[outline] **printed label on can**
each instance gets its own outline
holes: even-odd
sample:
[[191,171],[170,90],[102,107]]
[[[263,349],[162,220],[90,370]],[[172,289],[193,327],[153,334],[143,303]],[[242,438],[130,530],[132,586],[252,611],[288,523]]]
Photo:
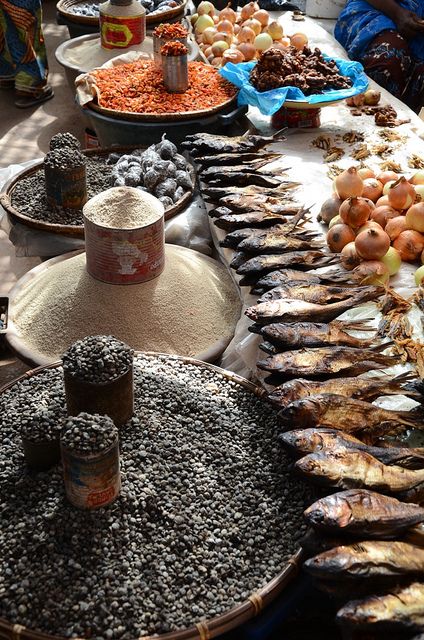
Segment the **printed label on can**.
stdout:
[[145,38],[145,14],[140,16],[120,17],[111,16],[100,14],[101,47],[109,49],[118,48],[125,48],[142,43]]
[[85,166],[77,168],[64,170],[49,168],[45,167],[45,179],[47,200],[53,207],[58,206],[66,208],[77,209],[81,208],[85,203],[87,199],[86,170]]
[[102,507],[112,502],[119,495],[120,487],[119,446],[117,442],[106,451],[94,456],[86,457],[72,453],[63,446],[61,450],[64,482],[66,494],[70,502],[76,507],[90,509]]

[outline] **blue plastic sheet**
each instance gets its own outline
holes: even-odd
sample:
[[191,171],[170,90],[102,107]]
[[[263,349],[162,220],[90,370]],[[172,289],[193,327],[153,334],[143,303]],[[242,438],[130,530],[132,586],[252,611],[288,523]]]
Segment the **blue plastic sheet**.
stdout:
[[[246,104],[257,107],[264,115],[272,115],[281,108],[286,100],[306,102],[314,104],[341,100],[364,92],[368,86],[368,80],[362,65],[358,62],[334,58],[338,68],[341,74],[350,78],[354,84],[350,88],[329,90],[323,93],[306,96],[298,87],[283,87],[263,92],[256,90],[249,81],[250,73],[257,61],[236,64],[228,63],[219,71],[222,77],[230,81],[240,89],[238,96],[238,105]],[[324,59],[330,59],[328,55],[323,54]]]

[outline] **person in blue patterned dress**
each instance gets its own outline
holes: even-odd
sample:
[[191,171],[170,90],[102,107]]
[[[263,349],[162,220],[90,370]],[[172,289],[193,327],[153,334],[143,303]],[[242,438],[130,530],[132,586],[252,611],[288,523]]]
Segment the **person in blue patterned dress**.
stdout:
[[350,58],[361,62],[369,76],[418,113],[424,105],[424,0],[348,0],[340,15],[335,28],[335,37],[346,50]]
[[53,97],[53,90],[47,83],[48,68],[46,51],[41,24],[41,0],[0,0],[0,88],[9,88],[14,89],[17,95],[15,106],[22,108],[35,106]]

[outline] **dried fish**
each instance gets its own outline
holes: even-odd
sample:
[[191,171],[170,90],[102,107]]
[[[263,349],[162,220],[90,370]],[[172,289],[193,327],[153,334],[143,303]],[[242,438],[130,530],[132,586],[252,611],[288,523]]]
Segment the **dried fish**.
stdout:
[[380,596],[371,596],[364,599],[350,602],[338,611],[336,621],[342,626],[364,631],[394,631],[398,630],[422,631],[424,627],[424,584],[416,582],[405,587],[393,590],[388,594]]
[[215,165],[225,166],[244,165],[248,165],[252,167],[259,168],[276,160],[283,157],[283,155],[278,153],[243,153],[239,154],[233,153],[224,153],[207,156],[202,156],[196,157],[196,163],[201,165],[203,167],[207,167]]
[[328,178],[332,180],[333,180],[339,175],[343,172],[344,169],[338,165],[333,165],[329,166],[327,173]]
[[380,131],[379,130],[378,134],[381,138],[389,142],[397,141],[402,142],[406,142],[407,138],[407,136],[403,136],[399,134],[400,133],[395,130],[389,129],[384,129]]
[[371,152],[368,147],[367,144],[364,143],[355,148],[350,156],[357,160],[361,160],[366,158],[370,156]]
[[345,273],[334,269],[321,273],[311,270],[305,272],[293,269],[283,269],[270,272],[259,279],[256,285],[252,290],[252,293],[260,295],[265,291],[285,284],[288,282],[299,282],[315,284],[322,283],[327,283],[334,284],[338,283],[349,284],[356,282],[355,275],[350,272]]
[[208,215],[212,218],[218,218],[224,215],[231,215],[233,214],[233,210],[227,207],[223,206],[219,206],[208,211]]
[[286,215],[293,215],[295,209],[289,206],[284,208],[280,207],[282,213],[277,214],[273,214],[262,211],[225,215],[220,216],[215,222],[215,225],[219,228],[230,231],[250,227],[262,228],[271,227],[276,224],[284,224],[288,222]]
[[[300,323],[275,323],[263,326],[259,326],[259,331],[265,339],[282,348],[298,348],[331,345],[344,345],[359,348],[366,348],[372,346],[374,339],[359,339],[349,335],[345,330],[365,330],[361,321],[357,322],[347,323],[335,320],[327,324],[323,323],[306,322]],[[304,285],[308,288],[318,287],[321,285]],[[258,332],[257,327],[255,325],[253,329],[249,327],[252,332]]]
[[281,268],[288,267],[296,263],[299,268],[303,268],[307,269],[310,266],[323,266],[332,264],[339,261],[338,255],[328,255],[318,250],[312,250],[310,251],[295,251],[283,254],[268,254],[255,256],[241,266],[237,273],[241,275],[248,274],[257,274],[258,278],[268,272]]
[[403,540],[410,543],[424,548],[424,524],[420,523],[412,527],[408,530],[403,538]]
[[248,172],[238,171],[240,172],[223,171],[222,167],[220,172],[211,174],[208,170],[203,173],[201,177],[202,181],[207,183],[210,187],[214,187],[218,188],[223,187],[231,187],[235,186],[242,187],[260,186],[269,189],[275,189],[281,185],[288,184],[288,181],[283,181],[271,174]]
[[392,151],[392,147],[388,144],[380,143],[379,144],[373,145],[371,149],[372,154],[377,156],[384,157],[391,155]]
[[348,144],[352,144],[358,142],[363,142],[365,138],[365,135],[361,132],[352,130],[346,133],[342,136],[342,140]]
[[323,158],[325,163],[335,162],[341,159],[344,155],[344,151],[341,147],[331,146],[327,151]]
[[239,200],[247,199],[251,202],[269,202],[276,205],[280,204],[282,200],[287,200],[288,196],[287,192],[300,185],[296,182],[288,181],[280,181],[276,187],[266,187],[253,184],[249,184],[245,186],[241,186],[231,185],[231,189],[223,186],[204,185],[202,188],[202,195],[215,202],[219,202],[220,206],[229,206],[232,210],[237,210],[236,206],[231,205],[228,201],[230,191],[235,203]]
[[262,161],[262,163],[258,162],[255,164],[241,164],[229,166],[213,165],[201,170],[200,175],[201,179],[206,182],[216,179],[220,179],[223,174],[226,178],[241,173],[258,175],[281,176],[289,168],[280,168],[273,170],[262,170],[263,166],[270,163]]
[[225,153],[234,153],[255,152],[273,142],[284,140],[284,133],[287,129],[283,129],[270,136],[265,136],[255,135],[248,132],[241,136],[237,136],[233,137],[229,136],[201,133],[186,136],[186,140],[180,145],[185,149],[193,156],[210,154],[211,155]]
[[[358,439],[337,429],[322,427],[316,427],[307,429],[299,429],[281,434],[280,438],[282,442],[296,453],[301,455],[323,451],[363,451],[373,456],[384,464],[401,466],[410,469],[424,469],[424,448],[388,447],[370,446]],[[294,398],[293,403],[299,400]]]
[[[260,303],[287,298],[304,300],[308,302],[319,304],[329,304],[351,298],[358,298],[365,301],[369,300],[373,300],[384,292],[384,288],[376,286],[345,287],[332,285],[316,284],[304,284],[300,283],[295,285],[281,285],[270,290],[263,294],[257,303]],[[314,330],[313,326],[306,329],[311,337]],[[346,337],[351,340],[351,346],[355,346],[355,339],[348,336]],[[241,243],[239,249],[244,250],[244,243]],[[358,346],[361,342],[356,340]],[[320,328],[316,327],[317,331]]]
[[416,154],[412,154],[409,158],[408,161],[408,165],[410,168],[419,169],[424,169],[424,157],[420,156]]
[[409,576],[416,577],[424,574],[424,550],[407,543],[395,541],[378,541],[374,540],[357,542],[353,544],[340,546],[322,553],[305,561],[303,568],[314,577],[333,580],[360,579],[366,578],[382,580],[388,578]]
[[[285,186],[285,192],[279,188],[274,190],[273,195],[269,190],[266,192],[254,192],[255,186],[245,188],[249,189],[249,193],[241,193],[236,191],[236,188],[231,188],[231,194],[227,195],[223,193],[217,196],[217,189],[208,188],[201,193],[208,195],[210,199],[217,198],[218,203],[222,206],[227,206],[236,212],[243,213],[255,211],[260,211],[277,214],[281,213],[292,199],[291,194],[287,191],[298,185]],[[300,207],[292,207],[298,211]],[[256,187],[256,189],[264,189],[261,187]],[[229,189],[225,189],[227,194]]]
[[[365,488],[382,493],[395,494],[404,499],[414,490],[418,497],[424,497],[424,469],[418,470],[411,470],[396,466],[384,465],[372,456],[364,452],[356,451],[336,451],[332,453],[328,452],[310,454],[298,460],[295,464],[295,470],[301,475],[314,481],[321,485],[344,489],[359,488]],[[406,499],[407,502],[413,502],[413,500]]]
[[395,498],[365,489],[352,489],[327,496],[318,500],[305,510],[304,515],[307,523],[319,531],[323,531],[332,534],[375,538],[392,539],[424,521],[424,508],[418,505],[402,502]]
[[[398,411],[382,409],[371,403],[335,394],[320,394],[294,401],[280,412],[282,418],[288,425],[295,424],[299,428],[325,427],[333,429],[338,429],[346,433],[353,433],[362,432],[361,439],[369,443],[376,440],[379,436],[401,432],[408,428],[424,429],[422,422],[424,414],[422,408],[418,407],[408,411]],[[356,358],[353,362],[352,367],[361,370],[368,360],[375,360],[376,368],[383,368],[386,357],[386,366],[390,366],[390,357],[375,353],[369,350],[363,350],[363,361],[358,361],[361,350],[346,348],[332,348],[339,350],[357,351]],[[344,361],[342,353],[335,362],[319,361],[315,374],[323,373],[331,367],[331,373],[336,373],[335,369],[348,365],[349,360]],[[268,371],[284,373],[283,359],[278,356],[271,356],[265,363]],[[309,353],[303,369],[311,368],[313,361]],[[291,371],[295,364],[292,359],[287,359]],[[287,354],[292,352],[286,352],[282,355],[287,358]],[[313,349],[307,351],[319,351],[319,349]]]
[[324,150],[328,150],[330,147],[332,143],[332,139],[330,136],[326,135],[319,135],[318,137],[313,140],[312,139],[311,145],[317,148]]
[[391,160],[387,160],[379,165],[382,172],[383,171],[393,171],[400,174],[402,173],[402,168],[400,164],[395,162]]
[[[312,230],[305,229],[300,226],[299,228],[293,228],[293,218],[288,224],[276,224],[272,226],[271,230],[274,235],[284,237],[293,237],[303,241],[312,240],[321,234],[318,234]],[[220,242],[220,246],[235,249],[244,240],[248,238],[251,239],[258,237],[262,238],[264,234],[264,230],[261,228],[255,228],[244,228],[236,230],[227,234],[225,238]]]
[[277,227],[271,227],[271,230],[261,233],[263,234],[247,238],[240,242],[239,249],[250,254],[257,255],[271,253],[294,251],[306,251],[316,249],[325,248],[322,241],[315,241],[311,239],[302,239],[282,234]]
[[233,269],[237,269],[245,262],[249,259],[250,259],[250,255],[245,253],[241,251],[237,251],[233,256],[233,257],[230,263],[230,267]]

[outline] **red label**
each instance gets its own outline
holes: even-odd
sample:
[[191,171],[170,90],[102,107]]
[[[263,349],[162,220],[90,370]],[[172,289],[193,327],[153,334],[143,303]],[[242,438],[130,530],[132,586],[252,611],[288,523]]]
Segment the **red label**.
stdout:
[[145,39],[145,14],[135,17],[117,17],[104,15],[100,14],[100,21],[101,43],[103,48],[111,49],[116,48],[126,48],[131,46],[140,44]]

